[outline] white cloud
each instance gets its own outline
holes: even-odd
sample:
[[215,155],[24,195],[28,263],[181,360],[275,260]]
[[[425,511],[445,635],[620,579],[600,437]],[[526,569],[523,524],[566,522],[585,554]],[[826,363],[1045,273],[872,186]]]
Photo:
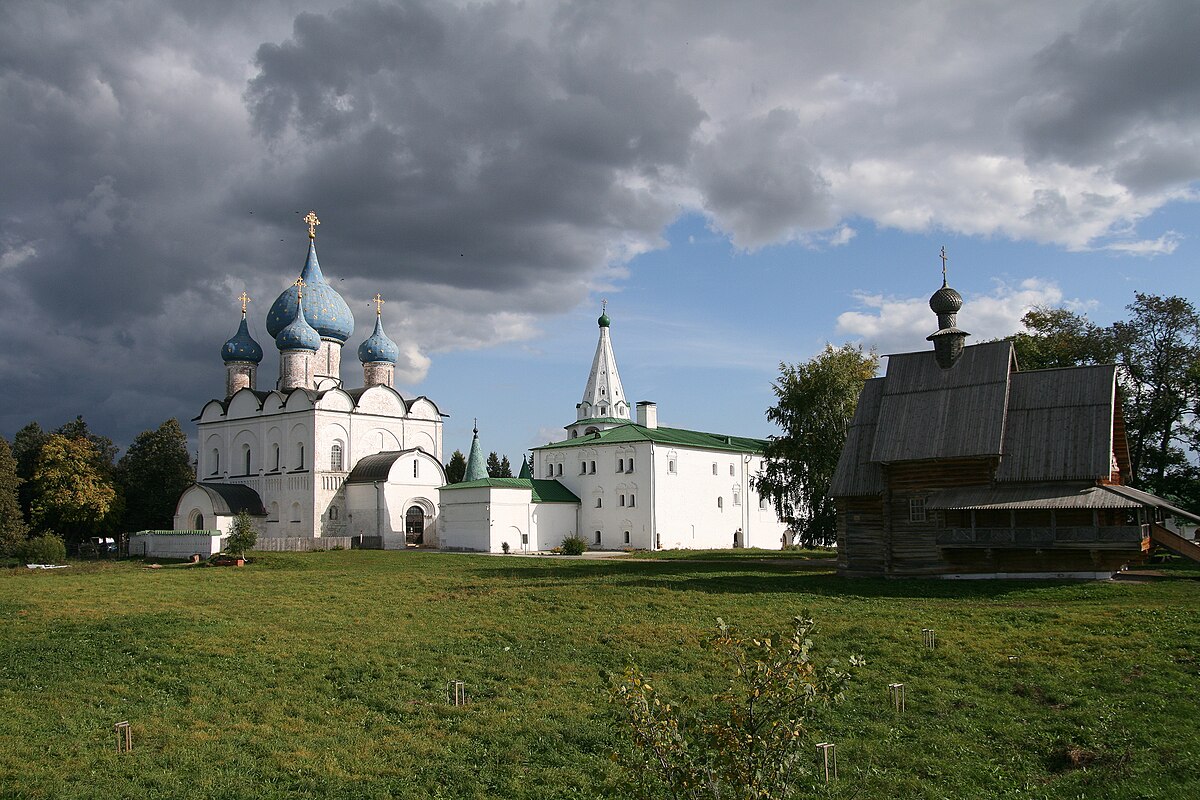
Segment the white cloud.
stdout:
[[[862,293],[855,295],[860,308],[844,312],[837,317],[838,333],[850,336],[883,354],[907,352],[931,348],[925,338],[937,329],[937,318],[929,308],[927,296],[901,298]],[[972,334],[970,341],[977,342],[1011,335],[1021,329],[1021,319],[1031,307],[1064,305],[1074,308],[1086,307],[1086,301],[1064,299],[1062,290],[1055,282],[1029,277],[1015,286],[999,281],[990,293],[978,295],[965,295],[963,308],[958,315],[958,325]]]

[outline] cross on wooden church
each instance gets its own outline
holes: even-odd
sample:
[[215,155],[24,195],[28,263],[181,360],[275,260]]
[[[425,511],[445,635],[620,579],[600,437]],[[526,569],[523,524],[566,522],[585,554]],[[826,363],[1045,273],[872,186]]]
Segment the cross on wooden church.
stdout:
[[946,265],[948,260],[944,246],[941,246],[940,256],[942,263],[943,287],[947,287],[947,274]]

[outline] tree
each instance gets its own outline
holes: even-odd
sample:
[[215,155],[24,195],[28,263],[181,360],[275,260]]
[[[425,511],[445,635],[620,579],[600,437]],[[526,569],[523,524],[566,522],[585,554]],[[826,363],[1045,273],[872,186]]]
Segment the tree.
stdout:
[[1190,302],[1180,296],[1162,297],[1135,293],[1135,301],[1127,307],[1131,319],[1113,324],[1114,335],[1124,369],[1122,382],[1124,406],[1132,469],[1136,484],[1156,493],[1196,499],[1195,479],[1197,471],[1187,451],[1196,447],[1200,438],[1195,422],[1195,414],[1200,397],[1200,316]]
[[257,541],[258,533],[253,520],[247,512],[243,510],[235,516],[230,533],[226,540],[225,548],[228,553],[239,556],[244,559],[246,551],[252,549]]
[[128,531],[170,529],[176,504],[180,496],[195,479],[190,460],[186,438],[177,419],[172,418],[164,422],[156,429],[140,433],[122,456],[116,467],[116,477],[126,499],[122,526]]
[[446,466],[446,477],[448,484],[453,484],[462,482],[465,476],[467,464],[465,455],[460,451],[456,449],[452,454],[450,459]]
[[499,466],[499,474],[495,477],[508,478],[514,477],[513,476],[510,462],[506,454],[501,459]]
[[1117,360],[1117,347],[1112,328],[1099,328],[1084,316],[1063,308],[1039,306],[1031,309],[1023,316],[1022,323],[1027,330],[1007,338],[1013,343],[1017,356],[1017,362],[1022,371],[1094,364],[1111,364]]
[[32,522],[32,507],[34,487],[33,480],[38,455],[43,445],[50,434],[44,431],[37,422],[30,422],[15,434],[11,451],[16,461],[16,472],[21,481],[19,489],[19,501],[26,523]]
[[496,478],[501,477],[501,464],[497,452],[492,451],[488,456],[486,460],[486,470],[489,478]]
[[780,518],[796,532],[799,542],[807,546],[833,543],[836,538],[836,513],[828,492],[864,382],[875,375],[880,360],[874,351],[864,352],[860,346],[847,344],[837,348],[827,344],[822,353],[805,363],[793,365],[782,363],[780,377],[773,387],[778,403],[767,410],[767,418],[779,426],[783,433],[770,439],[764,453],[764,469],[753,481],[758,492],[771,499]]
[[104,528],[112,511],[119,507],[117,493],[111,481],[97,465],[101,458],[92,443],[82,438],[70,439],[58,434],[50,434],[39,452],[34,472],[34,498],[31,511],[34,525],[41,530],[55,531],[76,542]]
[[27,538],[28,530],[19,500],[19,487],[23,482],[17,473],[17,463],[6,439],[0,436],[0,557],[13,555]]
[[625,760],[647,796],[654,788],[678,798],[780,798],[797,796],[802,784],[815,788],[817,778],[805,764],[810,763],[814,717],[824,708],[842,700],[853,670],[865,662],[853,655],[846,670],[836,660],[819,669],[812,659],[814,622],[797,616],[789,633],[756,637],[745,636],[718,618],[712,645],[719,674],[729,676],[727,688],[712,696],[711,707],[688,713],[677,704],[665,700],[635,665],[613,686],[610,698],[622,708],[622,716],[634,741],[634,750]]
[[75,420],[69,421],[53,432],[69,439],[85,439],[92,445],[95,455],[95,462],[98,467],[111,473],[114,468],[115,457],[119,449],[108,437],[92,433],[82,415],[78,415]]

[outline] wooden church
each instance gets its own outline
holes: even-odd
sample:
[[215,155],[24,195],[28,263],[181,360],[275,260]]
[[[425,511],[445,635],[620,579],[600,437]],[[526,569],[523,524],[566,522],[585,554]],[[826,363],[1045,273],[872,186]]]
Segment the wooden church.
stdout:
[[1125,565],[1142,560],[1153,542],[1200,560],[1200,547],[1177,536],[1162,524],[1172,517],[1200,519],[1156,496],[1129,487],[1130,461],[1113,364],[1021,372],[1011,342],[992,342],[965,347],[966,332],[956,326],[963,298],[944,282],[929,300],[940,327],[929,337],[933,350],[888,356],[886,375],[866,381],[831,487],[838,514],[838,571],[845,576],[1057,577],[1108,577]]

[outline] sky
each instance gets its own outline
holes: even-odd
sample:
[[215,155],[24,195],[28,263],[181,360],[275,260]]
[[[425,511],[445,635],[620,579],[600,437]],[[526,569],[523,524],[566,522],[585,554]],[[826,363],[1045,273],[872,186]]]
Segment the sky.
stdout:
[[965,297],[958,323],[978,341],[1014,333],[1032,305],[1066,306],[1103,325],[1123,317],[1135,291],[1198,298],[1196,183],[1200,172],[1200,5],[1190,0],[1152,2],[794,2],[478,2],[103,0],[68,2],[9,0],[0,6],[0,386],[0,434],[9,437],[31,419],[52,428],[79,414],[120,444],[174,415],[191,436],[202,404],[225,390],[220,346],[238,327],[241,291],[250,294],[250,330],[266,351],[258,387],[273,388],[278,358],[263,324],[271,301],[299,275],[308,242],[302,215],[316,210],[321,267],[357,316],[342,364],[347,387],[363,382],[354,351],[373,326],[373,294],[383,294],[385,327],[402,351],[396,383],[405,396],[427,395],[447,414],[444,457],[469,447],[474,418],[484,447],[511,456],[564,435],[587,381],[602,299],[607,299],[614,347],[627,397],[657,402],[663,425],[750,436],[776,433],[764,417],[780,362],[806,361],[829,343],[854,342],[884,354],[924,348],[937,323],[926,302],[941,280],[940,248],[947,248],[949,282]]

